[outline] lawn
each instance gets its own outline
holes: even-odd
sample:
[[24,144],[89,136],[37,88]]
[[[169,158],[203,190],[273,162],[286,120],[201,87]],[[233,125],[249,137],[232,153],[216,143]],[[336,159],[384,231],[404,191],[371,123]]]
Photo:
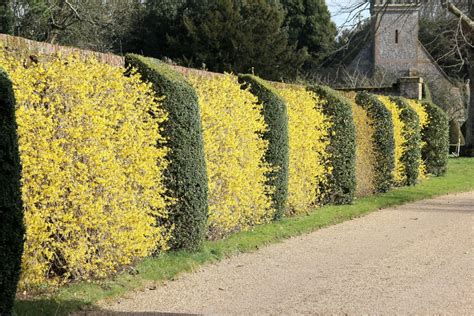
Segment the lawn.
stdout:
[[172,251],[158,257],[146,259],[133,268],[127,270],[114,278],[95,283],[82,282],[63,287],[51,295],[32,300],[26,299],[17,301],[15,307],[16,315],[64,315],[82,309],[95,309],[94,305],[100,300],[116,297],[131,290],[143,287],[153,282],[169,280],[174,278],[177,274],[193,270],[204,264],[215,262],[227,257],[240,253],[253,251],[265,245],[278,242],[289,237],[311,232],[323,227],[339,223],[384,208],[405,203],[456,192],[462,192],[474,190],[474,158],[456,158],[449,161],[447,176],[432,178],[415,186],[398,188],[387,193],[356,200],[352,205],[332,206],[326,206],[315,210],[307,215],[290,218],[285,218],[278,222],[258,226],[252,231],[238,233],[224,240],[206,242],[204,247],[200,252],[190,253],[182,251]]

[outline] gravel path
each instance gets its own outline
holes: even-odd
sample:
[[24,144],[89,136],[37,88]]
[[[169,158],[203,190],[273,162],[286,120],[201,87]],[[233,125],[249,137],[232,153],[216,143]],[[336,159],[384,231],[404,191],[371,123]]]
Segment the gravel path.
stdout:
[[106,311],[212,314],[374,314],[431,314],[474,315],[473,258],[473,239],[474,191],[432,199],[384,210],[277,244],[266,247],[254,253],[240,255],[203,268],[197,272],[186,274],[155,289],[132,293],[109,305],[102,306]]

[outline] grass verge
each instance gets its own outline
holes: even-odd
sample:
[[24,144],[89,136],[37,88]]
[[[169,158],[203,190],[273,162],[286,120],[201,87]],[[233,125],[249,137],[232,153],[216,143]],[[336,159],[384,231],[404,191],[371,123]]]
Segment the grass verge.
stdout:
[[287,238],[314,231],[320,228],[335,224],[384,208],[433,197],[456,192],[464,192],[474,190],[474,158],[458,158],[449,160],[447,176],[428,179],[415,186],[398,188],[387,193],[356,200],[352,205],[328,206],[322,207],[307,215],[289,218],[285,218],[280,221],[258,226],[253,231],[237,233],[225,240],[206,242],[202,250],[194,253],[182,251],[173,251],[159,257],[146,259],[131,270],[118,275],[114,278],[96,283],[81,282],[60,289],[53,295],[30,300],[17,300],[14,312],[18,315],[66,315],[72,312],[85,309],[94,309],[96,304],[99,300],[116,297],[129,291],[145,286],[151,282],[170,280],[180,273],[194,270],[203,264],[215,262],[227,257],[240,253],[253,251],[265,245],[278,242]]

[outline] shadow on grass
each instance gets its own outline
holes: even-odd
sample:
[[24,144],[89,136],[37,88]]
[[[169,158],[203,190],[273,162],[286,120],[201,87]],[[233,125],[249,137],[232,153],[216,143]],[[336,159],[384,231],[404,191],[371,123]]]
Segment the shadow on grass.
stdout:
[[37,315],[68,315],[75,311],[87,309],[88,310],[95,310],[94,306],[86,302],[79,300],[70,300],[60,301],[53,299],[20,299],[15,302],[14,310],[14,314],[19,316],[28,315],[36,316]]

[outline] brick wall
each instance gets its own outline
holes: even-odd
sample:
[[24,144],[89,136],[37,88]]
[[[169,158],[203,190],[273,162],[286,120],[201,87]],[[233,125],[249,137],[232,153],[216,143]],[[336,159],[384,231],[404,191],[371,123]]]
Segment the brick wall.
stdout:
[[0,43],[6,47],[26,52],[33,55],[36,54],[52,55],[60,52],[64,55],[74,53],[80,56],[89,57],[93,56],[101,62],[116,66],[124,66],[124,57],[112,54],[107,54],[86,50],[79,49],[74,47],[63,46],[29,40],[24,38],[12,36],[4,34],[0,34]]

